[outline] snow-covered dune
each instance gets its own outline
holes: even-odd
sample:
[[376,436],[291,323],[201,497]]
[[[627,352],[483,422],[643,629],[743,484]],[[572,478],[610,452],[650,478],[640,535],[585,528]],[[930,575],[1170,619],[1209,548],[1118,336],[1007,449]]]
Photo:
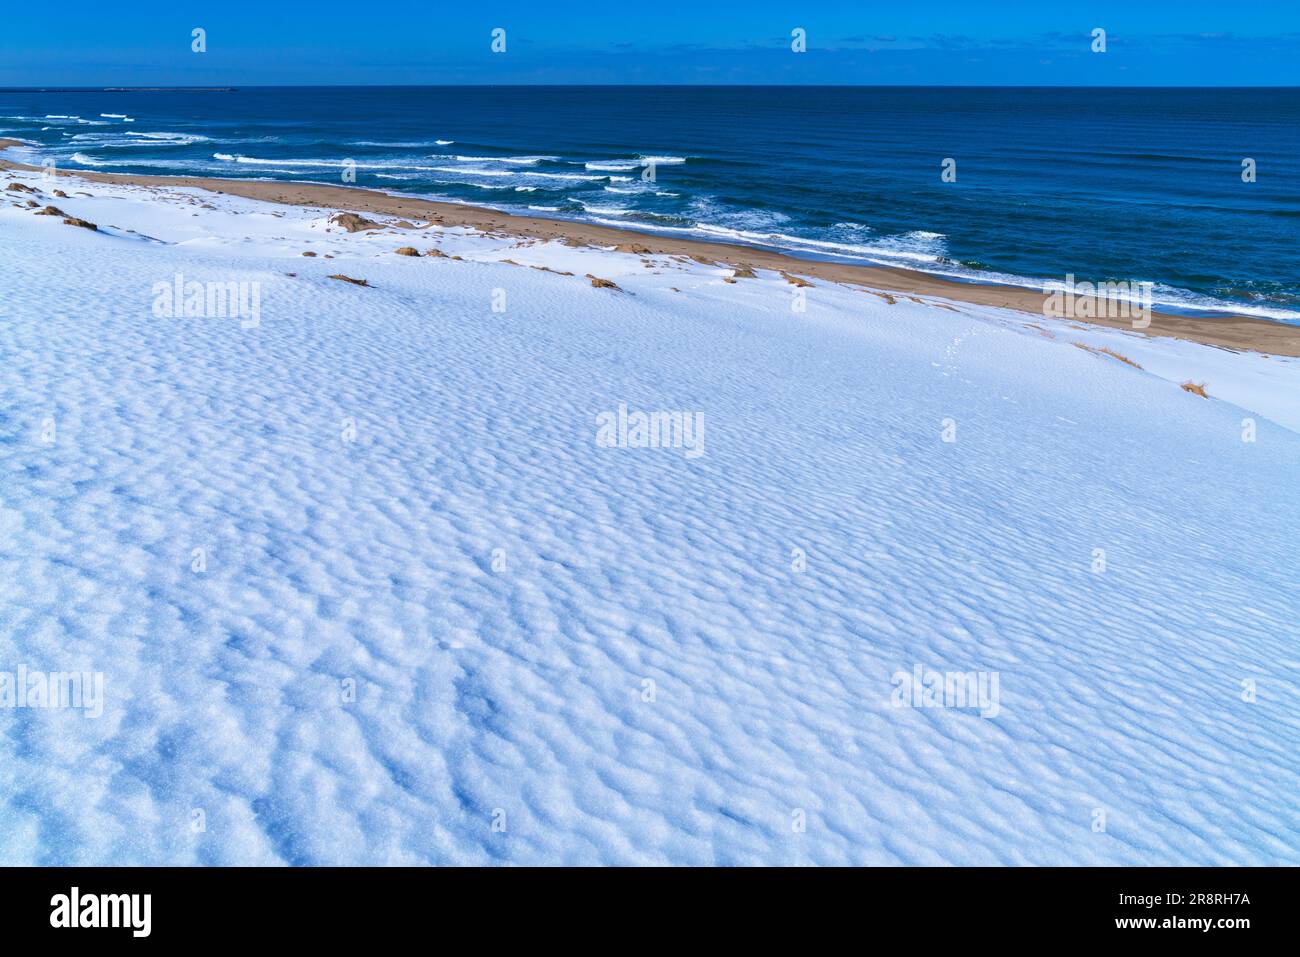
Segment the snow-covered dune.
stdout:
[[[64,200],[36,175],[18,177],[50,204],[101,227],[93,232],[0,200],[0,671],[103,673],[103,709],[0,706],[0,863],[568,863],[1179,864],[1300,863],[1300,412],[1300,364],[964,305],[915,302],[822,283],[800,290],[772,272],[728,282],[729,269],[430,228],[343,233],[324,210],[277,207],[192,191],[152,191],[63,180]],[[163,291],[190,283],[256,284],[257,317],[175,316]],[[927,707],[905,687],[915,673],[977,672],[984,706]],[[620,410],[635,432],[636,413],[671,412],[695,430],[679,448],[619,442]],[[393,255],[403,245],[444,257]],[[1209,400],[1178,387],[1204,381]]]

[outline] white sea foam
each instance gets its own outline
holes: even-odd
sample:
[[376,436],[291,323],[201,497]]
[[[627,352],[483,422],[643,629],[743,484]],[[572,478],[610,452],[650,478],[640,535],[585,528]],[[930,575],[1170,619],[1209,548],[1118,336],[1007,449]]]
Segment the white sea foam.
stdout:
[[[243,155],[219,152],[213,154],[213,158],[226,163],[272,167],[290,167],[296,169],[336,169],[347,168],[349,164],[343,160],[326,159],[288,158],[279,159],[252,157]],[[421,166],[402,162],[367,161],[354,162],[350,163],[352,168],[370,171],[377,170],[403,172],[410,174],[435,171],[446,168]]]
[[635,170],[646,164],[636,161],[594,161],[585,163],[585,168],[589,170],[600,171],[610,171],[617,172]]
[[431,168],[436,171],[464,175],[490,177],[515,177],[523,174],[514,171],[500,170],[484,170],[467,167],[438,166]]
[[443,141],[439,140],[429,141],[381,141],[360,140],[351,141],[351,145],[387,148],[422,148],[437,145],[448,145]]
[[598,181],[604,177],[577,174],[516,170],[502,170],[482,169],[471,167],[459,167],[442,166],[431,168],[437,171],[458,174],[489,177],[520,177],[587,182]]
[[[99,120],[88,120],[78,116],[68,115],[47,115],[44,119],[59,121],[54,125],[66,125],[70,124],[100,126],[106,126],[110,125],[107,121]],[[41,129],[48,129],[51,127],[47,126]]]
[[169,160],[139,159],[126,157],[113,161],[105,161],[89,156],[82,152],[76,152],[69,157],[70,161],[82,165],[101,168],[125,168],[129,169],[142,168],[179,171],[187,173],[192,172],[210,173],[219,168],[215,165],[204,161],[188,160]]
[[536,165],[544,161],[552,161],[559,158],[554,156],[500,156],[496,157],[486,156],[469,156],[455,155],[455,160],[462,162],[489,162],[522,165]]
[[795,250],[815,251],[877,261],[880,257],[906,260],[916,263],[934,263],[943,255],[940,250],[918,249],[910,248],[911,244],[905,241],[870,243],[847,243],[815,239],[777,232],[766,233],[702,223],[693,228],[701,234],[725,240],[768,245]]
[[170,143],[181,145],[189,145],[209,141],[209,137],[199,134],[172,132],[147,132],[125,131],[125,136],[157,142],[161,144]]
[[[853,244],[814,239],[777,232],[762,232],[706,223],[698,223],[688,226],[674,226],[644,222],[637,227],[657,232],[691,235],[722,242],[762,246],[773,249],[812,253],[871,262],[890,262],[905,261],[912,264],[931,264],[937,262],[940,256],[938,252],[919,251],[908,248],[906,243]],[[600,224],[624,226],[626,223],[596,219]]]
[[[344,166],[343,161],[322,159],[270,159],[218,152],[213,154],[213,158],[226,162],[231,162],[239,164],[307,168],[340,168]],[[365,164],[365,168],[395,168],[390,166],[370,164]],[[356,164],[358,168],[362,168],[363,164]]]
[[617,207],[605,206],[592,203],[580,199],[576,200],[586,211],[601,215],[626,216],[636,211],[634,210],[622,207]]

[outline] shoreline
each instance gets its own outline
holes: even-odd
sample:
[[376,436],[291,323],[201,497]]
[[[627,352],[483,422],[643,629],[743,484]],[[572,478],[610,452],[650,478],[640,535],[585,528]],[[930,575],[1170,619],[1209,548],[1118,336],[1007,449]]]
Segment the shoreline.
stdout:
[[[205,177],[145,175],[57,169],[58,176],[110,184],[197,189],[271,203],[374,214],[433,222],[444,227],[464,227],[486,232],[590,246],[621,247],[641,255],[684,256],[698,261],[751,269],[763,269],[908,296],[926,296],[1044,316],[1047,293],[1032,288],[952,279],[900,267],[841,263],[809,259],[755,247],[696,239],[670,238],[654,232],[502,212],[472,205],[388,194],[359,186]],[[1198,317],[1151,311],[1149,327],[1134,330],[1131,319],[1100,316],[1066,319],[1080,324],[1111,328],[1149,337],[1182,339],[1224,349],[1300,357],[1300,327],[1249,316]],[[42,172],[41,168],[0,157],[0,169]],[[12,147],[30,148],[30,144],[0,137],[0,153]]]

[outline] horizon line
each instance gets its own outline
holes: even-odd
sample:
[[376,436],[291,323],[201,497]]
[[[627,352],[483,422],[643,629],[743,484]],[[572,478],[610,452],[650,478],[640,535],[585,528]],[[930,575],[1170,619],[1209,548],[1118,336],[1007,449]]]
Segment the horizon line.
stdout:
[[470,82],[466,83],[356,83],[224,84],[115,86],[111,85],[76,85],[0,86],[1,93],[192,92],[233,92],[264,89],[344,89],[367,88],[398,89],[494,88],[526,89],[537,88],[631,88],[654,89],[670,88],[699,89],[744,88],[770,89],[1098,89],[1300,89],[1300,84],[1007,84],[968,84],[946,83],[923,84],[885,83],[864,84],[792,83],[503,83]]

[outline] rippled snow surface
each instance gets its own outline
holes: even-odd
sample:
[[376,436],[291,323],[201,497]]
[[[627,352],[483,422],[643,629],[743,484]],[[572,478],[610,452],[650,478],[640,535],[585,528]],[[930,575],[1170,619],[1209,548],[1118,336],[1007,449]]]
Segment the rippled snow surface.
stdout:
[[[95,234],[0,199],[0,670],[99,671],[105,678],[102,716],[71,709],[0,708],[0,862],[55,864],[183,863],[1164,864],[1300,863],[1300,435],[1292,431],[1297,364],[1042,322],[958,303],[948,309],[817,282],[797,314],[791,286],[774,273],[726,283],[727,268],[428,230],[327,231],[328,210],[286,209],[194,192],[165,193],[64,181],[70,199],[37,198],[102,225]],[[597,415],[619,408],[701,412],[705,453],[597,445]],[[260,322],[154,316],[154,284],[185,281],[260,282]],[[894,674],[916,668],[997,674],[1000,709],[893,707]],[[1079,339],[1117,348],[1165,377],[1069,345]],[[441,249],[464,260],[395,257],[402,245]],[[1189,374],[1208,383],[1209,401],[1177,388]],[[334,272],[369,280],[369,289],[327,279]],[[617,281],[620,290],[591,288],[587,273]]]

